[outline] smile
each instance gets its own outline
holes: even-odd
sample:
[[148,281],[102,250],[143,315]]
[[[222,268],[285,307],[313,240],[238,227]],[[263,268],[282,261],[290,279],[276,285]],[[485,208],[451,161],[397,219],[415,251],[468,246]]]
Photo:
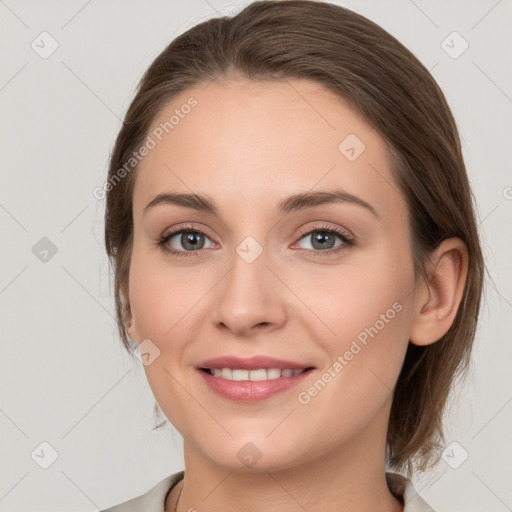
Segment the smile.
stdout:
[[286,369],[272,368],[266,369],[264,368],[251,370],[224,368],[216,368],[212,369],[202,369],[214,377],[221,377],[228,380],[237,381],[262,381],[276,379],[283,377],[290,377],[301,374],[307,370],[307,368],[299,369]]

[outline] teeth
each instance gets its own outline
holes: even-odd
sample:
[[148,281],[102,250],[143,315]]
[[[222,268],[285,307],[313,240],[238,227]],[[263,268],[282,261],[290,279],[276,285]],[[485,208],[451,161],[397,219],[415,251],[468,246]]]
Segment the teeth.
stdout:
[[259,381],[276,379],[282,377],[291,377],[303,373],[306,369],[299,369],[295,370],[289,369],[276,369],[278,368],[249,370],[237,369],[224,368],[220,369],[212,369],[210,370],[215,377],[221,377],[228,380],[239,381]]

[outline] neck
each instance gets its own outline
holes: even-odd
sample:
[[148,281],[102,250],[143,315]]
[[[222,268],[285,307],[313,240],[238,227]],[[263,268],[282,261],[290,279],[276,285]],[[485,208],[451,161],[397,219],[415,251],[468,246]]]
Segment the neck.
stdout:
[[281,512],[294,512],[300,509],[310,512],[367,512],[378,510],[382,512],[403,512],[403,507],[388,489],[385,478],[385,435],[387,423],[387,414],[381,420],[373,423],[334,449],[330,448],[320,456],[304,456],[302,460],[286,468],[275,469],[264,466],[262,459],[250,469],[233,468],[220,465],[184,440],[185,474],[183,485],[176,486],[174,496],[167,500],[166,512],[174,512],[179,493],[180,495],[177,511],[200,510],[207,512],[231,510],[243,510],[249,512],[264,512],[277,509]]

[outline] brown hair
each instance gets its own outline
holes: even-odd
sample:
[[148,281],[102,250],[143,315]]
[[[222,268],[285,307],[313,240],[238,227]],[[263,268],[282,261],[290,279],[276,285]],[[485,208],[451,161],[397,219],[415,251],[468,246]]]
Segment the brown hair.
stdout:
[[462,300],[452,326],[440,340],[426,347],[409,344],[404,363],[395,388],[387,435],[388,444],[387,463],[398,471],[405,469],[411,476],[414,466],[423,471],[438,461],[443,435],[442,416],[454,379],[466,373],[476,329],[483,284],[484,265],[475,218],[473,197],[466,172],[456,123],[442,92],[429,72],[409,50],[381,27],[351,10],[329,3],[310,0],[264,0],[251,3],[235,16],[215,18],[198,24],[175,39],[160,53],[143,75],[111,154],[106,201],[105,228],[106,249],[115,275],[115,299],[119,333],[125,349],[133,348],[125,324],[126,315],[129,311],[128,278],[133,237],[132,201],[136,164],[131,172],[119,173],[146,138],[156,116],[175,96],[191,87],[217,79],[244,78],[260,80],[312,79],[343,98],[386,142],[396,183],[408,204],[412,252],[416,278],[427,278],[425,266],[429,254],[446,238],[458,237],[465,242],[468,252],[468,271]]

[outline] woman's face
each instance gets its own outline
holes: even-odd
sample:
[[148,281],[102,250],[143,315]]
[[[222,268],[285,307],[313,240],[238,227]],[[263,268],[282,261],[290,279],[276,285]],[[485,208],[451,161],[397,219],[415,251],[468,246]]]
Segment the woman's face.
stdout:
[[[138,166],[133,198],[134,240],[129,277],[130,335],[141,344],[147,378],[160,407],[194,452],[230,468],[242,468],[250,456],[260,458],[255,470],[283,469],[350,446],[359,450],[380,435],[384,440],[393,390],[406,352],[413,315],[414,281],[406,204],[392,177],[383,140],[335,95],[308,79],[274,83],[237,80],[190,89],[174,100],[158,117],[150,132],[149,152]],[[288,386],[272,394],[270,375],[255,371],[251,376],[264,380],[233,383],[199,370],[206,359],[229,356],[245,359],[262,355],[295,363],[300,368],[314,367],[298,377],[277,377]],[[193,200],[151,202],[162,193],[203,195],[216,209],[198,208]],[[292,195],[339,194],[335,201],[289,199]],[[159,246],[157,241],[185,227],[194,234],[174,234]],[[221,379],[223,394],[212,389]],[[234,372],[237,377],[250,379],[249,374]]]

